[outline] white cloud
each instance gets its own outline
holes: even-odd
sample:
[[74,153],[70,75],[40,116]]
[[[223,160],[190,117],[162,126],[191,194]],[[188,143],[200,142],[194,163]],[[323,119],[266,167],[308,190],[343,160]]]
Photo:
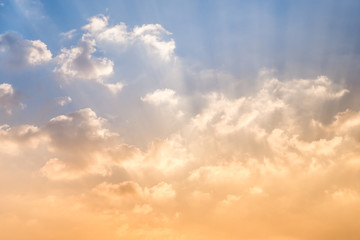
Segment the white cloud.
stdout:
[[184,112],[181,110],[179,110],[180,101],[180,97],[178,96],[174,90],[165,88],[166,89],[158,89],[151,93],[147,93],[144,97],[141,97],[141,100],[155,106],[164,108],[168,111],[170,111],[172,115],[177,116],[175,117],[180,118],[184,116]]
[[85,40],[81,40],[77,47],[73,47],[69,49],[63,48],[60,54],[55,58],[59,66],[54,69],[54,72],[60,74],[63,78],[73,80],[73,79],[92,80],[102,82],[104,77],[110,76],[113,72],[114,63],[110,60],[104,57],[105,58],[95,57],[91,54],[95,52],[95,41]]
[[46,44],[39,40],[25,40],[20,37],[17,33],[12,32],[8,32],[0,35],[0,56],[5,54],[4,59],[5,63],[11,66],[16,67],[22,67],[27,65],[32,66],[43,64],[48,62],[52,59],[52,55]]
[[343,136],[350,136],[354,138],[359,140],[360,138],[360,132],[359,128],[360,124],[360,112],[350,111],[352,110],[348,110],[339,113],[334,117],[335,119],[332,124],[327,126],[323,124],[320,123],[316,124],[323,130],[329,132],[336,132],[338,135]]
[[103,15],[98,15],[89,19],[89,23],[82,28],[89,32],[83,36],[93,38],[100,42],[119,44],[125,46],[123,47],[138,45],[144,47],[148,54],[159,57],[162,60],[166,62],[171,60],[174,56],[175,42],[173,39],[165,40],[165,37],[172,34],[158,24],[147,24],[140,26],[135,26],[132,31],[128,31],[125,23],[122,23],[109,27],[108,22],[109,18]]
[[108,17],[107,17],[103,15],[96,15],[98,16],[91,17],[89,20],[89,24],[88,24],[84,26],[83,25],[83,29],[87,30],[91,33],[96,33],[101,31],[105,28],[107,27],[108,23]]
[[193,118],[193,126],[200,130],[213,129],[217,134],[224,135],[231,134],[241,130],[261,128],[259,129],[272,130],[278,125],[287,125],[292,128],[297,128],[299,123],[299,131],[303,131],[305,126],[315,119],[321,119],[321,109],[332,101],[337,101],[349,91],[333,83],[327,77],[321,76],[316,79],[298,79],[282,82],[274,78],[265,80],[263,86],[256,95],[234,99],[229,99],[225,95],[214,92],[206,96],[208,106],[200,113]]
[[76,29],[72,29],[67,32],[61,33],[60,34],[60,35],[67,39],[72,39],[76,33],[77,30]]
[[126,160],[122,162],[122,166],[126,169],[131,176],[136,177],[143,178],[149,177],[149,173],[156,174],[156,176],[173,176],[181,172],[180,170],[185,168],[193,159],[192,155],[189,152],[184,143],[185,139],[178,135],[175,135],[167,139],[159,140],[154,140],[146,151],[133,155],[133,157]]
[[143,96],[141,99],[142,101],[147,102],[156,106],[163,105],[175,106],[178,105],[179,101],[179,97],[177,96],[175,91],[171,89],[166,89],[168,88],[164,89],[158,89],[156,90],[152,93],[147,93],[144,98]]
[[57,104],[61,106],[64,106],[72,102],[72,98],[68,96],[64,97],[61,97],[57,98],[56,103]]
[[169,61],[172,57],[174,53],[175,46],[175,42],[172,38],[168,41],[162,41],[162,36],[165,35],[170,35],[171,33],[166,30],[159,24],[150,24],[146,25],[142,25],[141,27],[136,26],[133,31],[134,36],[138,38],[147,46],[147,50],[152,53],[157,54],[159,55],[161,59],[165,61]]
[[124,86],[121,82],[118,82],[113,84],[111,83],[102,83],[108,90],[114,94],[116,94],[122,91],[122,90]]
[[2,83],[1,85],[0,83],[0,108],[2,108],[6,109],[7,113],[10,114],[11,114],[13,108],[16,107],[24,107],[24,106],[19,100],[19,94],[15,91],[11,85],[11,84],[6,83]]
[[31,47],[28,48],[28,59],[27,57],[28,62],[32,65],[36,65],[40,64],[45,63],[51,60],[52,56],[51,52],[48,50],[46,44],[40,41],[41,40],[36,40],[34,41],[30,41],[31,43]]

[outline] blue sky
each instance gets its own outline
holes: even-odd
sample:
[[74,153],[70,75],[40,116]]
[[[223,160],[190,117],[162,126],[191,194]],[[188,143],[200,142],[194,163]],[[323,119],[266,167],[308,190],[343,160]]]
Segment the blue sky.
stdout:
[[[320,75],[325,75],[337,82],[346,81],[348,87],[359,89],[357,77],[359,73],[359,31],[360,20],[357,16],[360,6],[357,1],[213,1],[206,2],[200,1],[36,1],[17,0],[19,1],[3,1],[0,10],[0,33],[14,31],[24,39],[39,40],[45,43],[54,56],[58,55],[63,47],[68,48],[77,44],[84,32],[81,28],[85,25],[91,17],[101,14],[109,17],[109,25],[115,25],[123,22],[130,28],[147,24],[159,24],[173,34],[169,36],[176,41],[175,53],[187,67],[199,70],[206,69],[216,69],[233,75],[237,80],[237,86],[242,85],[231,92],[238,97],[257,88],[255,80],[260,70],[264,68],[276,70],[276,75],[284,80],[295,78],[314,78]],[[52,75],[53,63],[36,69],[32,68],[19,71],[8,70],[2,66],[0,70],[3,78],[10,78],[17,88],[33,102],[25,111],[30,111],[26,117],[35,121],[40,119],[30,116],[35,112],[38,117],[40,109],[47,107],[43,104],[55,96],[63,94],[64,89],[59,88],[60,84]],[[119,58],[115,67],[123,81],[132,81],[136,78],[138,59],[131,54]],[[182,91],[188,92],[205,91],[228,85],[226,84],[201,84],[190,77],[184,77]],[[61,34],[75,29],[72,39],[66,39]],[[17,116],[13,121],[21,121],[22,117]],[[97,51],[94,55],[101,55],[102,51]],[[84,107],[89,103],[85,102],[79,106]],[[45,114],[43,122],[50,116]],[[38,94],[39,89],[47,89]],[[146,64],[138,67],[144,69]],[[21,80],[26,76],[28,81]],[[158,74],[153,68],[152,73]]]
[[[308,56],[321,65],[326,56],[358,53],[359,32],[358,28],[359,22],[357,15],[359,8],[357,1],[223,1],[198,2],[189,1],[51,1],[3,1],[4,5],[1,9],[1,32],[12,30],[21,33],[25,38],[32,39],[42,38],[53,52],[66,44],[58,41],[58,34],[73,29],[78,29],[86,23],[88,18],[98,14],[110,15],[112,23],[126,22],[130,26],[152,23],[158,23],[171,31],[177,39],[176,53],[183,57],[194,58],[213,66],[230,65],[234,68],[235,63],[240,61],[255,62],[255,59],[249,61],[249,55],[264,62],[252,64],[263,64],[269,67],[283,67],[286,61],[295,57],[297,62],[306,61]],[[313,59],[314,55],[321,59]]]

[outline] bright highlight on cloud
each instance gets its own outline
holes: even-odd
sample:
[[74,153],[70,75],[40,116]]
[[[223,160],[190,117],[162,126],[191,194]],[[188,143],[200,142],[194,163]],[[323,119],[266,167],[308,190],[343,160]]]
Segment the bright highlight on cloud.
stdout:
[[28,65],[33,66],[42,64],[46,63],[52,59],[52,55],[46,44],[39,40],[25,40],[20,37],[17,33],[13,32],[8,32],[0,35],[0,58],[4,63],[13,67],[20,67]]
[[174,56],[175,42],[172,38],[168,40],[162,38],[172,34],[158,24],[145,24],[141,26],[135,26],[132,31],[128,31],[125,23],[121,23],[113,26],[108,26],[108,22],[109,18],[103,15],[99,15],[89,19],[89,24],[84,26],[83,29],[89,32],[86,37],[94,38],[98,41],[107,44],[115,44],[126,48],[133,45],[137,45],[144,48],[149,54],[157,55],[162,61],[169,61]]
[[56,100],[56,103],[61,106],[63,106],[72,102],[72,98],[68,96],[66,97],[61,97]]
[[164,89],[162,90],[158,89],[152,93],[148,93],[144,98],[141,98],[142,101],[147,102],[156,106],[164,104],[166,105],[175,106],[178,104],[179,101],[178,97],[174,94],[176,94],[174,90],[168,89]]
[[102,81],[101,78],[110,75],[113,71],[113,67],[114,63],[110,60],[106,58],[97,58],[90,55],[95,52],[95,41],[80,41],[79,46],[68,49],[62,49],[62,53],[56,57],[57,63],[61,66],[54,69],[54,72],[60,74],[64,77],[68,79],[74,79],[93,80]]
[[0,239],[69,239],[104,240],[171,239],[211,240],[226,239],[304,240],[327,239],[356,239],[360,234],[357,224],[360,213],[360,188],[358,183],[360,170],[360,110],[351,103],[359,91],[344,79],[335,79],[322,72],[310,78],[307,73],[302,77],[277,76],[274,69],[258,69],[252,80],[245,80],[230,70],[205,67],[177,54],[175,48],[176,35],[162,25],[154,23],[139,25],[122,22],[101,14],[89,18],[81,27],[56,35],[62,37],[58,50],[41,40],[26,40],[17,33],[8,31],[0,35],[0,70],[6,78],[0,85],[0,168]]
[[13,108],[16,107],[24,107],[24,106],[19,100],[19,96],[10,84],[6,83],[2,83],[1,85],[0,83],[0,108],[4,108],[7,112],[7,113],[11,114]]

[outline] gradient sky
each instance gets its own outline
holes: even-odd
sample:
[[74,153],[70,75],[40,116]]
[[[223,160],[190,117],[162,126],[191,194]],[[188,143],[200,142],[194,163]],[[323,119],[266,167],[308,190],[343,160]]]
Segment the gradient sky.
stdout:
[[279,240],[360,239],[360,192],[360,2],[356,0],[332,1],[270,1],[169,1],[51,0],[0,0],[0,239],[71,240],[123,239],[168,240]]

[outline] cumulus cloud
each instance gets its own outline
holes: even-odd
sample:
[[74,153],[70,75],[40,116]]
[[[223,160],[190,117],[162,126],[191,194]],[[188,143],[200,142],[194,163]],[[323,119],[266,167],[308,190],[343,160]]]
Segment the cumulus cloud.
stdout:
[[41,138],[39,128],[33,125],[22,125],[14,127],[10,127],[9,125],[0,125],[0,139],[1,145],[0,150],[0,154],[2,153],[8,155],[15,155],[15,156],[25,150],[25,147],[34,148],[41,142]]
[[119,44],[125,47],[135,45],[143,46],[147,52],[152,55],[157,56],[162,60],[166,62],[171,60],[174,56],[175,42],[172,38],[167,41],[165,37],[172,34],[159,24],[147,24],[140,26],[135,26],[132,31],[127,30],[127,27],[125,23],[121,23],[113,26],[109,26],[108,23],[109,18],[103,15],[98,15],[89,19],[89,23],[82,28],[88,32],[87,37],[92,37],[100,42]]
[[238,99],[230,99],[223,95],[215,92],[207,95],[208,107],[204,108],[201,113],[193,118],[193,126],[200,130],[207,129],[211,129],[215,130],[217,134],[230,134],[246,128],[251,125],[251,129],[255,131],[261,131],[261,129],[267,131],[272,130],[278,126],[282,126],[286,125],[290,128],[296,128],[299,126],[299,134],[304,135],[304,128],[307,128],[310,122],[314,120],[322,120],[325,114],[320,110],[328,104],[333,103],[345,95],[348,91],[333,83],[327,77],[321,76],[316,79],[298,79],[282,82],[275,78],[265,79],[262,87],[255,96],[236,98]]
[[124,86],[121,82],[116,82],[118,83],[103,83],[103,84],[108,90],[114,94],[116,94],[120,92],[120,90],[121,92]]
[[[115,101],[126,101],[119,123],[116,114],[86,108],[56,116],[38,126],[26,124],[16,126],[0,125],[0,201],[1,210],[0,223],[6,229],[0,232],[0,239],[21,239],[19,228],[29,236],[36,236],[40,239],[75,239],[83,236],[94,239],[101,235],[104,239],[190,239],[194,240],[241,239],[352,239],[359,235],[358,220],[360,213],[360,188],[358,182],[360,171],[360,109],[346,109],[346,97],[352,90],[325,76],[308,79],[292,79],[282,80],[272,77],[273,70],[264,69],[259,73],[258,88],[245,93],[236,91],[242,81],[231,74],[218,70],[185,70],[180,67],[169,72],[170,80],[181,79],[181,84],[177,85],[169,81],[162,84],[142,72],[133,79],[131,92]],[[84,34],[76,46],[63,48],[54,61],[57,65],[53,71],[65,80],[84,80],[78,84],[87,84],[91,81],[115,94],[121,91],[125,85],[115,79],[122,66],[115,67],[117,51],[139,54],[147,61],[159,63],[166,68],[176,61],[174,54],[175,44],[170,32],[158,23],[129,27],[124,23],[111,25],[108,17],[99,15],[89,19],[88,24],[83,27]],[[51,60],[51,53],[41,41],[25,40],[13,33],[0,34],[0,59],[14,66],[38,65]],[[17,92],[10,84],[4,83],[0,85],[0,107],[10,113],[13,108],[22,106]],[[169,122],[177,128],[145,143],[142,139],[158,125],[162,128]],[[73,100],[67,95],[54,99],[57,105],[64,106]],[[140,129],[130,137],[121,135],[127,127]],[[60,35],[71,40],[76,29]],[[135,101],[139,111],[135,111],[131,101]],[[27,121],[22,115],[16,121]],[[111,115],[111,121],[101,117]],[[56,108],[60,111],[68,108]]]
[[[255,96],[230,99],[221,94],[213,93],[205,97],[209,105],[193,118],[190,129],[197,131],[198,143],[209,146],[220,160],[216,165],[202,168],[193,173],[193,177],[202,175],[215,174],[211,179],[216,179],[216,175],[241,176],[241,174],[232,174],[232,170],[237,168],[233,164],[245,166],[245,173],[249,170],[257,172],[276,172],[283,175],[288,167],[305,164],[310,169],[311,159],[333,156],[334,152],[338,145],[343,143],[343,137],[339,135],[332,135],[325,133],[321,124],[322,118],[319,111],[324,105],[341,98],[348,90],[342,89],[324,76],[313,80],[295,80],[284,82],[274,79],[265,80],[264,85]],[[222,165],[222,159],[226,159],[225,164],[226,168]],[[220,174],[223,169],[228,169],[224,174]],[[238,159],[234,164],[233,159]],[[260,163],[254,165],[254,161]]]
[[13,32],[7,32],[0,35],[0,58],[2,58],[5,63],[13,67],[33,66],[43,64],[49,62],[52,58],[52,53],[47,49],[47,45],[39,40],[26,40],[21,38],[17,33]]
[[[175,41],[167,38],[171,33],[158,24],[150,24],[139,26],[135,26],[132,30],[128,30],[126,24],[122,23],[111,26],[109,24],[109,18],[103,15],[98,15],[89,19],[89,23],[81,28],[86,32],[82,36],[77,46],[62,49],[60,54],[55,58],[57,65],[54,69],[53,72],[59,75],[62,79],[71,80],[92,80],[102,84],[107,89],[114,94],[119,93],[125,85],[123,83],[111,81],[111,77],[114,73],[114,62],[123,61],[123,59],[118,59],[118,55],[114,55],[114,52],[120,51],[122,55],[130,59],[141,56],[137,62],[142,62],[146,57],[145,64],[151,64],[155,62],[161,64],[168,62],[174,58]],[[64,37],[71,38],[75,31],[72,30],[62,34]],[[98,53],[103,53],[112,58],[112,60],[106,57],[100,57]]]
[[150,24],[146,25],[142,25],[141,27],[135,27],[133,30],[134,37],[137,38],[144,43],[148,51],[155,54],[158,54],[163,61],[169,61],[172,57],[174,53],[175,46],[175,42],[172,38],[168,41],[162,41],[161,38],[162,35],[170,35],[171,33],[167,31],[159,24]]
[[42,131],[49,139],[49,143],[48,147],[50,152],[54,153],[56,157],[49,160],[42,169],[42,173],[46,176],[52,179],[60,179],[64,177],[66,179],[75,179],[87,174],[93,174],[108,175],[110,170],[106,167],[109,157],[104,153],[106,149],[107,145],[116,134],[111,132],[103,126],[105,120],[99,117],[90,109],[81,109],[79,111],[56,117],[51,119],[48,124],[43,127]]
[[24,107],[24,103],[23,105],[19,100],[19,95],[13,88],[11,84],[6,83],[2,83],[1,85],[0,83],[0,108],[4,108],[7,112],[9,114],[11,114],[13,108],[16,107]]
[[176,117],[180,118],[184,115],[183,111],[178,109],[179,104],[180,102],[180,98],[176,93],[175,91],[171,89],[166,88],[164,89],[158,89],[151,93],[147,93],[144,97],[140,97],[142,101],[148,103],[157,107],[167,108],[166,110],[170,111],[171,113],[175,113]]
[[54,72],[60,74],[63,78],[73,80],[71,79],[92,80],[102,82],[104,77],[110,76],[113,72],[114,63],[110,60],[104,57],[95,57],[91,55],[96,51],[95,46],[95,41],[85,40],[81,40],[77,46],[69,49],[63,48],[60,53],[56,58],[58,66],[54,70]]
[[175,135],[166,139],[158,140],[154,140],[146,150],[147,151],[139,152],[130,158],[123,161],[122,165],[128,172],[132,177],[136,178],[145,179],[152,176],[160,179],[164,176],[168,177],[172,176],[176,176],[178,174],[183,174],[180,170],[185,168],[188,164],[192,162],[193,158],[191,152],[189,152],[184,143],[186,140],[179,135]]
[[146,94],[145,97],[142,97],[141,100],[145,102],[147,102],[156,106],[162,105],[162,104],[171,106],[175,106],[179,103],[179,99],[176,95],[176,93],[174,90],[165,88],[167,89],[158,89],[151,93]]
[[[184,239],[234,239],[254,236],[252,232],[239,231],[238,224],[251,229],[261,229],[256,237],[260,239],[298,236],[303,229],[308,229],[309,223],[313,226],[332,226],[333,232],[341,235],[343,226],[357,234],[357,226],[349,224],[348,219],[353,219],[359,210],[360,190],[355,181],[360,172],[359,143],[360,112],[353,110],[339,110],[337,104],[349,91],[325,77],[312,79],[297,79],[286,81],[271,78],[265,79],[257,92],[245,97],[230,97],[219,91],[202,96],[204,103],[198,113],[185,115],[186,121],[180,130],[163,139],[155,139],[144,149],[121,142],[116,133],[110,130],[105,119],[100,117],[91,109],[85,109],[52,118],[48,123],[40,127],[31,126],[11,127],[5,125],[0,128],[0,153],[5,156],[21,152],[21,146],[35,147],[41,145],[43,162],[37,170],[50,180],[84,180],[66,186],[79,192],[78,212],[82,216],[101,216],[94,222],[101,223],[124,238],[136,239],[149,233],[149,229],[143,229],[144,225],[162,229],[172,229],[167,234],[154,236],[178,237],[177,230],[180,225]],[[173,90],[161,89],[144,96],[143,101],[158,106],[170,105],[175,107],[180,99]],[[329,239],[326,231],[312,230],[303,234],[305,239]],[[208,229],[214,223],[222,234],[213,233],[205,236],[201,228]],[[325,106],[336,108],[332,111],[318,112]],[[196,226],[195,230],[190,227],[183,227],[185,222]],[[335,219],[339,216],[343,216],[339,224]],[[89,209],[86,214],[80,209]],[[49,181],[56,186],[60,183]],[[103,223],[105,218],[111,222]],[[86,182],[85,187],[78,187]]]

